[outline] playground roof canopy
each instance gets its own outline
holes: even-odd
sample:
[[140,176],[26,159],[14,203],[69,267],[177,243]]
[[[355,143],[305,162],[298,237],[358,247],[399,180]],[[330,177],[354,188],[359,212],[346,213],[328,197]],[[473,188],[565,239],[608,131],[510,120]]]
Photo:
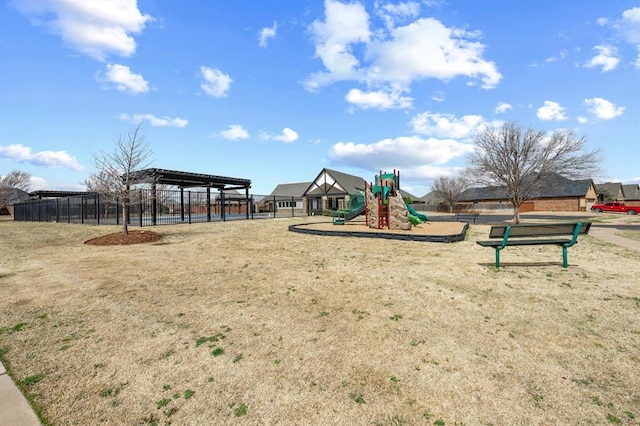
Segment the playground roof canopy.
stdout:
[[251,179],[246,179],[195,173],[170,170],[155,168],[150,168],[132,172],[130,176],[132,184],[141,183],[151,183],[171,185],[177,186],[182,188],[193,187],[212,187],[220,190],[237,189],[247,189],[251,187]]

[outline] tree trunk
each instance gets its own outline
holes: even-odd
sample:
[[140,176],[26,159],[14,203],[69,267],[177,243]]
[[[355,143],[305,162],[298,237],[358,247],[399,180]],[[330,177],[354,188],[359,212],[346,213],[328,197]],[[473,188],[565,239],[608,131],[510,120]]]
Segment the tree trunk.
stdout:
[[123,213],[122,228],[122,234],[124,235],[128,235],[128,230],[129,208],[129,187],[127,184],[125,191],[125,193],[123,198],[122,215]]
[[519,212],[520,205],[518,205],[514,204],[514,214],[513,223],[516,225],[520,224],[520,210]]

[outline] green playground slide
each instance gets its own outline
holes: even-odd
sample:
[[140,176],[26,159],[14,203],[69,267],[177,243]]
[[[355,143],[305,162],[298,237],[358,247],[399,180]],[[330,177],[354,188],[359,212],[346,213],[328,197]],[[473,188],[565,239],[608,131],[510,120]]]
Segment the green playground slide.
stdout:
[[410,215],[412,215],[419,219],[420,222],[425,222],[429,220],[427,216],[423,214],[417,212],[410,204],[406,203],[405,202],[408,211]]
[[407,216],[408,219],[412,225],[419,225],[422,221],[417,217],[410,213]]

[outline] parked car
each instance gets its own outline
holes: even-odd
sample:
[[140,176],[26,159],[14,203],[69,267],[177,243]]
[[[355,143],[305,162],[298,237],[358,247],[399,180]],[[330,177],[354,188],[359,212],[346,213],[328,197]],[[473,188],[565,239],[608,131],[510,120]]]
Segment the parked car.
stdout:
[[640,206],[627,206],[623,203],[619,202],[608,202],[610,203],[598,204],[594,204],[591,208],[592,211],[597,212],[610,212],[625,213],[633,215],[637,214],[640,210]]

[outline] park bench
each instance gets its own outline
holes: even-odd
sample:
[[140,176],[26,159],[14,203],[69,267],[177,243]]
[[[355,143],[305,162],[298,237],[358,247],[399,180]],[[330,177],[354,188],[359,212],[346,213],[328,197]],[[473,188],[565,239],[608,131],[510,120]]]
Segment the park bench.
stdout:
[[474,225],[479,217],[479,213],[455,213],[454,217],[456,221],[464,221],[473,220]]
[[491,226],[489,237],[495,240],[476,242],[483,247],[491,247],[495,249],[495,267],[500,268],[500,251],[508,246],[558,245],[562,247],[563,257],[563,267],[567,268],[567,248],[572,246],[577,243],[578,236],[588,234],[591,224],[590,222],[584,223],[580,222],[576,223],[532,224]]

